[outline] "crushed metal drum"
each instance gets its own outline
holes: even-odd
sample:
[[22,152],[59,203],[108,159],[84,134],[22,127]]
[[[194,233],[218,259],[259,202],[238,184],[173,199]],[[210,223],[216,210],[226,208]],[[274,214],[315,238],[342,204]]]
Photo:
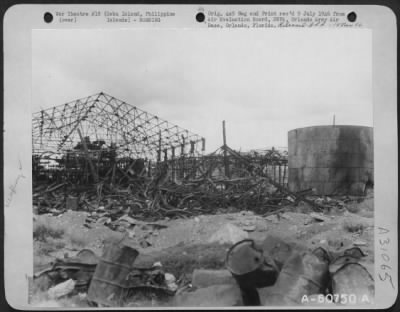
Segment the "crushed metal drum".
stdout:
[[78,261],[91,265],[97,265],[99,258],[92,250],[88,249],[82,249],[77,253],[75,257]]
[[121,306],[122,303],[126,294],[126,289],[129,288],[129,281],[127,278],[132,270],[134,261],[139,254],[137,250],[125,244],[121,241],[115,241],[111,240],[106,242],[103,250],[103,254],[97,266],[91,281],[88,293],[88,300],[107,306]]
[[344,252],[344,255],[347,256],[352,256],[352,257],[360,259],[360,258],[365,257],[368,255],[362,250],[358,247],[353,247],[348,249],[347,248]]
[[71,279],[70,279],[66,281],[48,289],[48,292],[47,292],[50,299],[57,299],[65,296],[73,292],[73,291],[75,287],[75,281]]
[[[347,304],[345,303],[364,304],[369,304],[373,302],[374,298],[374,279],[365,267],[358,263],[349,263],[344,265],[339,269],[332,275],[332,290],[335,298],[335,293],[338,299],[338,303]],[[354,302],[349,302],[350,298],[345,298],[339,294],[351,294],[354,298]],[[346,299],[346,302],[343,301]]]
[[326,261],[328,264],[331,260],[331,256],[329,252],[324,248],[323,247],[319,247],[313,250],[313,254],[320,258],[322,260]]
[[323,293],[327,287],[329,280],[328,265],[328,261],[324,254],[319,250],[314,253],[308,252],[300,253],[295,251],[292,255],[285,263],[274,286],[258,290],[262,305],[293,305],[300,304],[303,296],[308,295]]
[[267,255],[274,259],[274,263],[278,266],[279,270],[281,269],[285,261],[290,257],[294,250],[292,245],[281,238],[273,235],[267,235],[263,242],[261,244],[262,249],[265,256]]
[[361,259],[367,256],[359,247],[354,247],[345,250],[342,255],[339,256],[330,263],[329,268],[330,273],[333,274],[337,271],[344,265],[350,263],[359,263],[364,259]]
[[350,256],[343,255],[335,259],[329,266],[329,270],[330,274],[334,274],[336,272],[346,264],[355,263],[359,263],[359,259],[354,257]]
[[256,288],[266,287],[274,284],[277,278],[279,269],[272,259],[265,256],[262,248],[256,244],[253,240],[247,239],[235,244],[229,249],[226,258],[226,266],[237,282],[242,292],[243,301],[244,305],[260,305],[260,300]]
[[65,280],[72,279],[77,282],[75,284],[75,289],[79,291],[86,291],[96,268],[98,261],[98,256],[92,251],[88,249],[83,249],[73,257],[58,258],[43,269],[35,273],[33,277],[36,280],[43,277],[49,279],[52,284],[58,284],[65,281]]

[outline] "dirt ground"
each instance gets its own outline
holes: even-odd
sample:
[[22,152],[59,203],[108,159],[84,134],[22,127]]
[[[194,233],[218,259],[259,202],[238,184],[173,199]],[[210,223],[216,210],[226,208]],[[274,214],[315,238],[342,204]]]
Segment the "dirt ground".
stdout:
[[[166,270],[177,276],[185,273],[190,277],[190,273],[193,268],[203,268],[207,266],[211,268],[223,268],[226,251],[229,245],[209,244],[212,235],[228,223],[248,232],[249,237],[258,240],[262,240],[269,235],[277,236],[311,250],[321,245],[333,254],[353,246],[359,246],[368,256],[363,260],[363,264],[373,276],[374,250],[374,217],[373,197],[359,201],[355,201],[346,205],[344,209],[332,209],[316,218],[315,212],[306,204],[301,204],[296,207],[288,207],[280,213],[268,216],[256,215],[250,211],[242,211],[213,215],[202,215],[186,219],[178,219],[174,220],[164,219],[157,222],[166,228],[159,228],[144,225],[131,227],[125,232],[113,231],[103,224],[97,223],[91,223],[89,229],[84,225],[89,213],[81,211],[68,211],[59,216],[45,215],[34,215],[34,224],[45,224],[50,227],[60,229],[63,233],[52,238],[42,240],[34,239],[34,271],[38,270],[56,258],[63,258],[66,252],[71,257],[84,247],[93,250],[98,256],[102,254],[103,241],[111,236],[120,237],[127,235],[126,239],[141,253],[137,261],[151,266],[154,262],[159,261],[164,265]],[[57,301],[48,301],[43,293],[37,292],[32,301],[34,305],[39,306],[49,305],[61,307],[87,307],[83,294],[70,298],[64,298]],[[190,267],[167,265],[172,257],[175,263],[186,257],[193,256],[197,251],[201,255],[199,259],[191,262]],[[142,306],[151,306],[161,304],[151,300],[135,303]],[[205,250],[210,254],[216,259],[201,262],[201,256],[207,257]],[[138,242],[147,241],[147,247],[143,246]]]

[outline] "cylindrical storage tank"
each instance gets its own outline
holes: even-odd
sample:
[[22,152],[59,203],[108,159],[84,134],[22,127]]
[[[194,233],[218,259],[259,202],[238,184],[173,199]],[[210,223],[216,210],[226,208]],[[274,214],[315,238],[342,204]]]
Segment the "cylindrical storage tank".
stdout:
[[341,126],[315,126],[296,129],[289,131],[288,136],[288,165],[289,169],[288,184],[291,191],[296,192],[312,188],[315,189],[316,195],[364,195],[365,187],[373,184],[373,127],[339,125]]

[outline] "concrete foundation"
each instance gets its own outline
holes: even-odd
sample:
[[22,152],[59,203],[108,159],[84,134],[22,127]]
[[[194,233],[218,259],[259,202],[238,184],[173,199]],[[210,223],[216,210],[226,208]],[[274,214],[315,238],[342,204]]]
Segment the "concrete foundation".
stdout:
[[373,170],[374,166],[373,159],[373,128],[369,127],[355,126],[315,126],[291,130],[288,134],[288,143],[289,189],[294,192],[314,188],[317,195],[362,195],[367,185],[373,185]]

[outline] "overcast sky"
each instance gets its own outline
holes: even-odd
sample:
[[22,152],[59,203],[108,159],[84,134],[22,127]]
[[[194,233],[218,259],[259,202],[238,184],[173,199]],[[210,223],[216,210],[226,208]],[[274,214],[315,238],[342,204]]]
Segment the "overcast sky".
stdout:
[[287,132],[295,128],[317,125],[331,125],[334,113],[338,124],[372,126],[372,81],[371,36],[370,31],[353,29],[289,30],[192,30],[135,29],[135,30],[34,30],[33,35],[33,112],[58,105],[102,91],[185,128],[206,138],[207,152],[211,152],[222,145],[222,120],[226,120],[228,145],[235,149],[245,150],[287,146]]

